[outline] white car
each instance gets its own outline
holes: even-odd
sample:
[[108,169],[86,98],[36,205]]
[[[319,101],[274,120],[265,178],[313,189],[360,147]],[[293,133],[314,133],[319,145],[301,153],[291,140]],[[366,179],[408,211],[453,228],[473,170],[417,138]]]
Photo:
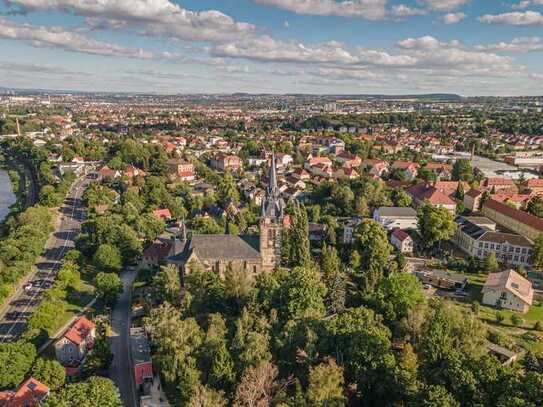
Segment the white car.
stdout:
[[32,289],[33,287],[32,283],[29,283],[27,284],[23,287],[25,291],[28,291]]
[[430,289],[433,287],[429,284],[424,284],[423,287],[425,289]]

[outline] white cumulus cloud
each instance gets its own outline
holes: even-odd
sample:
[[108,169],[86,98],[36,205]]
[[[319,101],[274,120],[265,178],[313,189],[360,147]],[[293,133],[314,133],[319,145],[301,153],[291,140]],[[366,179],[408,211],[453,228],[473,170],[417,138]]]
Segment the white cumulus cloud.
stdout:
[[466,18],[466,14],[462,12],[458,12],[454,13],[450,13],[446,14],[441,17],[441,21],[445,24],[449,25],[450,24],[455,24]]
[[98,41],[84,36],[80,34],[57,27],[34,26],[27,24],[17,24],[7,20],[0,18],[0,38],[25,41],[34,46],[39,47],[48,47],[62,49],[67,51],[107,56],[115,56],[144,59],[149,59],[153,57],[152,53],[139,49],[127,48],[111,43]]
[[315,15],[352,17],[363,18],[371,20],[376,20],[383,19],[386,15],[386,0],[345,0],[341,1],[331,0],[252,0],[258,4],[272,6],[293,12],[298,14]]
[[189,40],[222,41],[239,37],[256,30],[252,24],[234,21],[231,17],[217,10],[208,10],[196,12],[188,10],[168,0],[7,0],[8,5],[18,7],[24,11],[36,11],[55,10],[71,12],[88,18],[89,23],[95,26],[106,25],[116,28],[128,25],[141,25],[147,34]]
[[492,24],[503,24],[519,26],[543,25],[543,16],[541,13],[533,11],[526,11],[524,12],[513,12],[493,15],[491,14],[484,15],[478,18],[480,21],[485,23]]

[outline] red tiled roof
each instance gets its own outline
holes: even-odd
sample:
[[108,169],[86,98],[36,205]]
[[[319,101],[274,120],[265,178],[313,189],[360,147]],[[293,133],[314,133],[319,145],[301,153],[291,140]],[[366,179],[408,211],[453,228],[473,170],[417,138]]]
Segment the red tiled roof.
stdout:
[[169,209],[165,208],[166,209],[157,209],[153,211],[153,215],[158,219],[162,220],[163,219],[171,219],[172,217],[171,213]]
[[543,179],[538,178],[536,179],[528,179],[525,184],[527,188],[528,187],[543,187]]
[[89,334],[92,329],[95,328],[95,324],[91,321],[84,317],[80,317],[73,325],[65,334],[64,337],[74,343],[78,345],[82,343],[86,338]]
[[493,210],[511,218],[521,223],[529,226],[543,232],[543,219],[540,218],[523,211],[513,208],[505,204],[499,202],[492,199],[489,199],[483,206]]
[[476,198],[480,196],[483,192],[483,191],[476,189],[470,189],[469,191],[464,194],[467,195],[473,198]]
[[[9,407],[27,407],[39,405],[47,396],[50,390],[48,387],[37,380],[31,377],[20,385],[16,392],[8,392],[13,394],[12,395],[11,399],[8,399],[6,404],[1,404]],[[3,401],[1,397],[0,401]]]
[[410,237],[407,233],[399,228],[395,228],[392,233],[392,235],[396,237],[399,240],[403,242],[405,240]]
[[428,187],[424,184],[420,184],[412,187],[406,191],[416,199],[420,201],[427,201],[433,205],[449,205],[451,206],[456,204],[451,198],[433,187]]
[[503,185],[514,186],[515,184],[513,180],[505,178],[487,178],[485,181],[485,185],[489,187],[491,187],[497,185]]

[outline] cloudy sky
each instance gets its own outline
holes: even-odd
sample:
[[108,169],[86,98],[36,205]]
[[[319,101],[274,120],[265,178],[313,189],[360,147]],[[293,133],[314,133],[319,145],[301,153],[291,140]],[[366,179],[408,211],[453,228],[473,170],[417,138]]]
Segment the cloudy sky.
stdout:
[[168,93],[225,92],[383,93],[390,94],[408,93],[451,92],[467,95],[543,95],[543,0],[182,0],[0,0],[0,86],[32,88],[98,91],[127,91]]

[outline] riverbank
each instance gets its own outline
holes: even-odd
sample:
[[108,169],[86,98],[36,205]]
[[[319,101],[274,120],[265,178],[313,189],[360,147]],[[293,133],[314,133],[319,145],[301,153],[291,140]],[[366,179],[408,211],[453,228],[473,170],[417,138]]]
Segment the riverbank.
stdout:
[[16,192],[19,186],[14,181],[18,181],[12,177],[17,178],[17,173],[13,174],[8,171],[0,169],[0,222],[4,221],[12,211],[18,202],[18,198]]

